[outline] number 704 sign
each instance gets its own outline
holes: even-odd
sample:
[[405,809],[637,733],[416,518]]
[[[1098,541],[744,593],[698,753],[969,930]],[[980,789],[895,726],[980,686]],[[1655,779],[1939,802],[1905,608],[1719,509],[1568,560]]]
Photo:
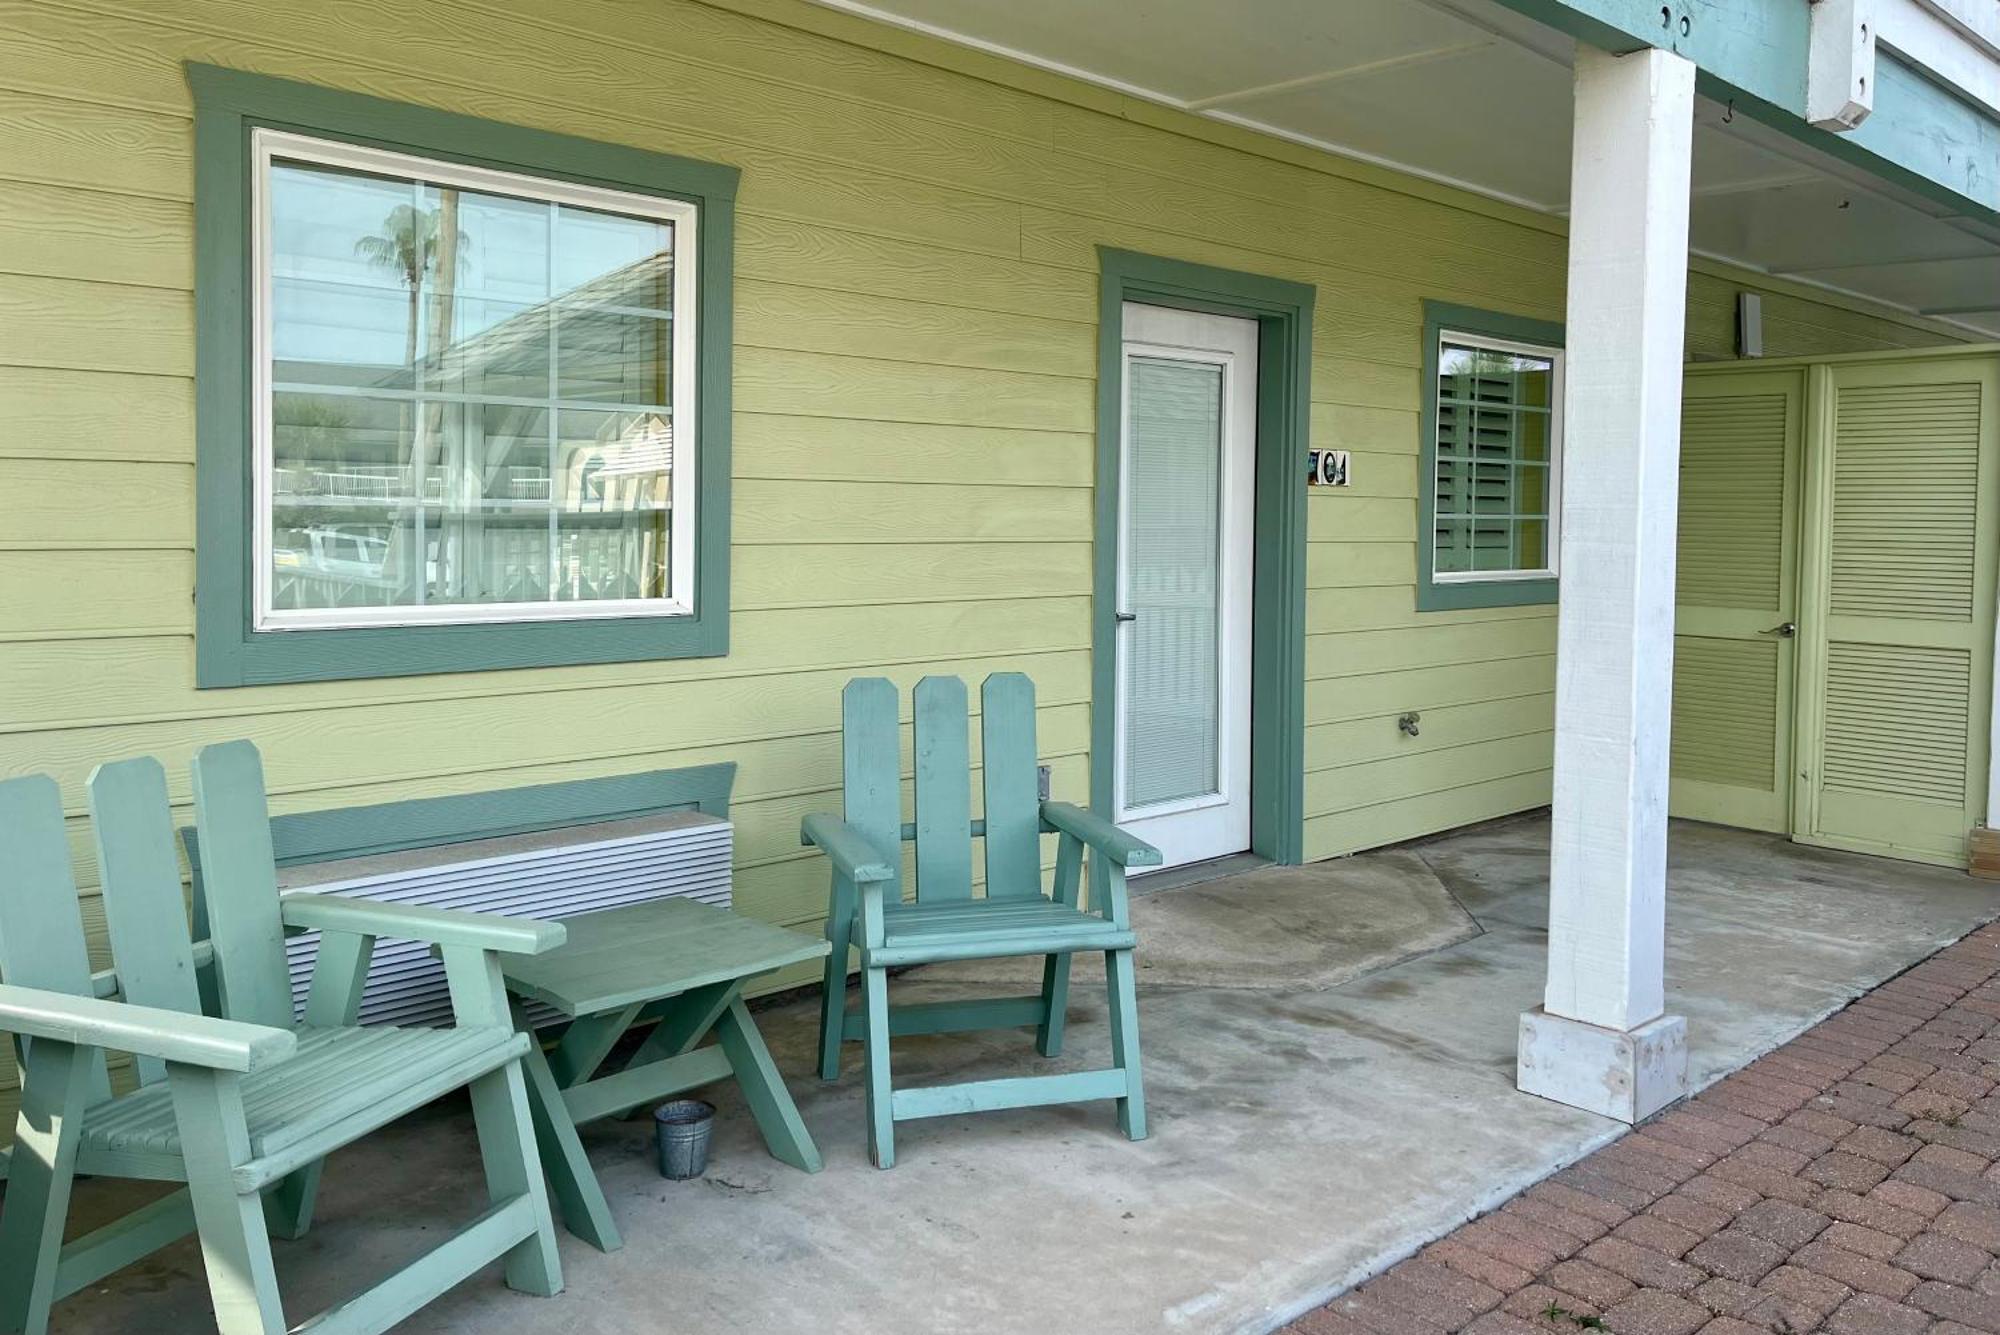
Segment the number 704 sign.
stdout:
[[1309,449],[1308,484],[1316,486],[1345,487],[1349,485],[1349,450]]

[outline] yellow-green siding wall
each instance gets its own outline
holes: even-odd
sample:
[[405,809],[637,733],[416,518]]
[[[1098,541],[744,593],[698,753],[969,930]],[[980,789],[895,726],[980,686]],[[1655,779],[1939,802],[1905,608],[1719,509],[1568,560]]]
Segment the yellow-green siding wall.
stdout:
[[[1109,244],[1315,283],[1314,442],[1354,450],[1352,490],[1311,496],[1305,850],[1315,859],[1540,804],[1547,800],[1554,630],[1549,608],[1420,614],[1413,612],[1421,308],[1426,297],[1560,320],[1565,250],[1555,224],[1499,205],[1245,134],[786,1],[459,0],[0,0],[0,499],[0,774],[52,770],[70,801],[81,880],[95,880],[81,823],[83,777],[95,760],[144,752],[163,758],[184,801],[187,759],[201,743],[249,735],[264,749],[277,810],[309,809],[730,759],[739,763],[737,904],[782,923],[814,920],[825,890],[824,864],[796,847],[798,817],[836,800],[838,687],[853,673],[1029,671],[1041,690],[1041,746],[1061,795],[1087,794],[1096,246]],[[191,58],[741,166],[738,242],[732,654],[722,659],[197,692],[193,689],[192,131],[182,62]],[[1948,342],[1934,329],[1766,288],[1765,343],[1774,356]],[[1705,267],[1691,282],[1689,352],[1727,354],[1739,279]],[[1422,737],[1401,737],[1395,715],[1421,709]]]

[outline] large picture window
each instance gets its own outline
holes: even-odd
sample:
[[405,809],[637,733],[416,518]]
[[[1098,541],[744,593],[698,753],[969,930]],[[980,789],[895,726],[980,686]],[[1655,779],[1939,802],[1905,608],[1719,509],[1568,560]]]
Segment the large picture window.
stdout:
[[197,681],[204,686],[707,655],[726,651],[731,226],[735,170],[211,67],[189,66],[197,101],[198,387]]
[[1430,609],[1553,600],[1557,577],[1563,357],[1560,329],[1502,317],[1432,306],[1427,320],[1423,553],[1420,605]]
[[692,205],[483,171],[270,131],[256,133],[260,235],[258,465],[258,629],[617,615],[685,615],[690,612],[695,460],[675,427],[694,413],[696,215]]

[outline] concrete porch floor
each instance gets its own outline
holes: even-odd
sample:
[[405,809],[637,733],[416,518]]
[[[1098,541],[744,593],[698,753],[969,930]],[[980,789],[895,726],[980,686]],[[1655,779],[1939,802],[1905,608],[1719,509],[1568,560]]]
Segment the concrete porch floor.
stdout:
[[[795,1001],[759,1015],[827,1162],[821,1175],[804,1176],[765,1157],[734,1091],[723,1092],[708,1176],[676,1185],[655,1176],[644,1121],[599,1123],[585,1137],[628,1244],[606,1257],[564,1235],[567,1292],[552,1302],[522,1298],[482,1275],[410,1320],[408,1331],[1093,1332],[1268,1330],[1616,1135],[1618,1125],[1513,1090],[1515,1017],[1541,998],[1548,824],[1529,816],[1305,869],[1267,869],[1141,896],[1141,1017],[1153,1138],[1132,1144],[1117,1135],[1108,1104],[990,1114],[900,1125],[897,1168],[879,1173],[866,1163],[857,1044],[835,1085],[811,1077],[814,1005]],[[1671,1007],[1687,1016],[1695,1085],[1713,1080],[2000,911],[2000,889],[1952,872],[1799,847],[1775,838],[1683,823],[1673,828],[1668,965]],[[313,1235],[277,1251],[292,1318],[299,1319],[395,1264],[477,1209],[477,1159],[462,1108],[447,1103],[334,1158]],[[58,1308],[60,1331],[200,1330],[208,1326],[199,1255],[189,1240]],[[1027,1031],[898,1041],[897,1078],[914,1082],[1023,1072],[1040,1064]],[[1078,967],[1064,1070],[1107,1061],[1098,971]],[[123,1186],[83,1183],[73,1228],[92,1225],[135,1199]],[[963,970],[906,976],[892,996],[977,992]]]

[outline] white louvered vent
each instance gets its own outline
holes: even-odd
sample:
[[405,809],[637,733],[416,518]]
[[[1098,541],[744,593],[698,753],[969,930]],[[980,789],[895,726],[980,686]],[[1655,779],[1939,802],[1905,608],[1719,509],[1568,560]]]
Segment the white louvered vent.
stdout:
[[[686,811],[350,859],[295,865],[280,872],[281,888],[524,917],[567,917],[647,900],[677,896],[727,908],[731,903],[732,826],[718,817]],[[385,939],[376,944],[360,1011],[363,1023],[422,1024],[449,1022],[452,1013],[441,964],[423,943]],[[287,948],[295,1007],[303,1007],[317,950],[317,932],[288,939]],[[530,1011],[537,1024],[553,1018],[553,1011]]]

